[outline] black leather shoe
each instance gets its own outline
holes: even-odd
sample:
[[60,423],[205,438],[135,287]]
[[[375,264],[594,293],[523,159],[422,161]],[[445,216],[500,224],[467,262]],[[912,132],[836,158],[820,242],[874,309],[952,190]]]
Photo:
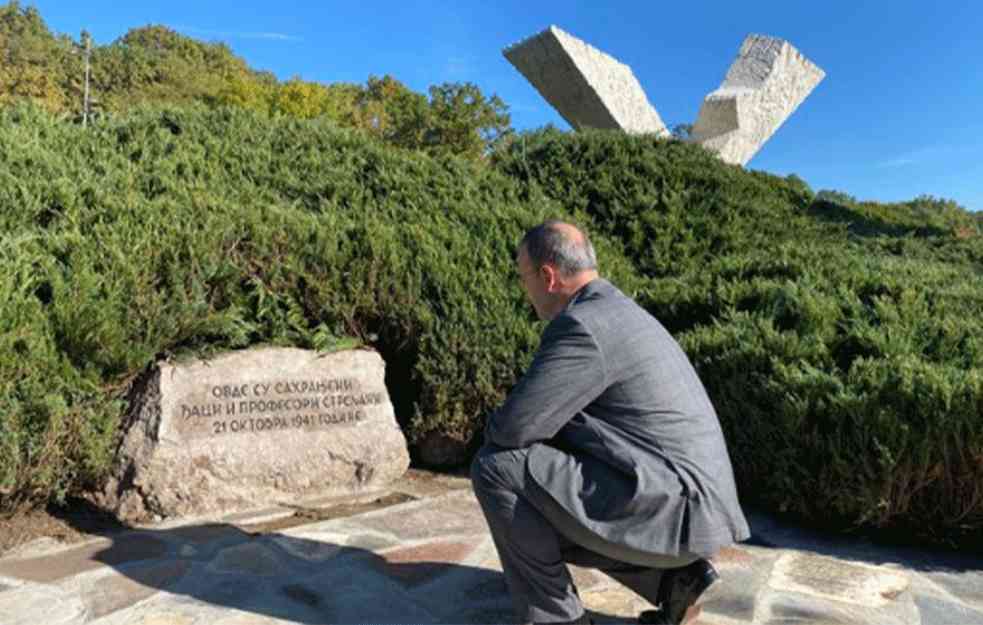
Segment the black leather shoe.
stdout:
[[701,597],[719,578],[719,574],[709,561],[701,559],[687,566],[666,571],[659,585],[658,597],[659,603],[658,609],[643,611],[639,617],[639,623],[650,625],[683,625],[695,619],[700,614],[701,606],[698,602]]

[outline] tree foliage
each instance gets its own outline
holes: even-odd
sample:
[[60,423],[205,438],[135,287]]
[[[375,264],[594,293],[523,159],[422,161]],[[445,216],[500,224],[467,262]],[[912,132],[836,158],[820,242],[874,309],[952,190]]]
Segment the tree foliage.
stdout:
[[[487,97],[472,83],[445,83],[431,87],[428,95],[414,92],[392,76],[369,77],[365,84],[311,82],[295,77],[282,82],[270,73],[253,70],[224,43],[207,43],[182,35],[161,24],[132,29],[117,41],[93,49],[91,89],[97,109],[107,113],[122,113],[138,105],[155,104],[234,106],[273,115],[285,115],[302,119],[325,117],[339,126],[358,129],[392,146],[438,154],[453,154],[475,160],[482,160],[500,139],[511,131],[506,105],[496,96]],[[15,2],[0,7],[0,103],[29,99],[52,111],[76,116],[82,109],[83,65],[80,42],[50,32],[38,11]]]
[[55,37],[48,29],[36,8],[23,7],[16,1],[0,7],[0,103],[7,103],[22,99],[29,99],[54,112],[65,111],[76,94],[80,94],[81,76],[77,73],[82,64],[73,56],[74,42],[66,37]]

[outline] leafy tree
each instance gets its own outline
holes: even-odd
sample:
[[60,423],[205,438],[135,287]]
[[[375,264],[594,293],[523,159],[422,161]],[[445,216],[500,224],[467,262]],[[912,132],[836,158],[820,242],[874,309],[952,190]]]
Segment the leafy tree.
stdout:
[[271,74],[263,74],[251,75],[244,73],[237,76],[232,76],[216,96],[215,101],[216,105],[232,106],[265,113],[271,112],[279,87],[276,78]]
[[204,43],[182,35],[165,26],[155,25],[132,30],[112,44],[101,49],[94,61],[94,77],[99,90],[115,109],[124,109],[137,104],[151,102],[185,103],[200,102],[215,104],[222,102],[222,95],[237,91],[235,85],[252,77],[251,72],[244,60],[234,55],[226,45],[221,43]]
[[71,60],[72,49],[71,40],[65,37],[57,38],[50,32],[36,8],[32,7],[23,8],[16,1],[0,7],[0,83],[0,102],[9,102],[25,98],[35,101],[50,111],[63,111],[69,106],[65,87],[70,82],[66,69],[73,64]]
[[342,126],[353,126],[356,102],[360,93],[360,88],[355,84],[341,83],[327,85],[322,83],[303,81],[298,76],[288,81],[274,86],[269,112],[284,114],[303,119],[310,119],[325,116]]
[[497,95],[487,98],[474,83],[444,83],[430,88],[430,121],[426,134],[426,148],[433,153],[451,153],[475,160],[483,156],[511,132],[509,109]]
[[426,97],[421,94],[414,92],[392,76],[387,75],[381,78],[371,76],[356,98],[353,119],[355,127],[365,130],[377,138],[405,148],[420,148],[426,127],[428,114]]
[[[472,160],[481,160],[512,131],[506,105],[496,96],[487,97],[473,83],[445,83],[429,88],[429,96],[414,91],[391,75],[369,77],[364,85],[348,83],[322,84],[295,77],[282,83],[272,73],[253,70],[225,44],[200,42],[163,25],[151,25],[133,29],[111,44],[93,48],[91,58],[91,93],[100,110],[122,113],[135,106],[149,104],[232,106],[273,115],[285,115],[302,119],[326,117],[339,126],[358,129],[387,144],[407,149],[463,156]],[[29,98],[52,112],[80,114],[83,106],[85,66],[82,50],[86,35],[81,42],[51,33],[35,8],[22,8],[17,1],[0,7],[0,103]]]

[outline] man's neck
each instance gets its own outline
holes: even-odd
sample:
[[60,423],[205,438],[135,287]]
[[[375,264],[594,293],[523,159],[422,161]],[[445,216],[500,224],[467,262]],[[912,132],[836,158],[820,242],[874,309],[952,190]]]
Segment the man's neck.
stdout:
[[576,275],[568,286],[565,285],[571,298],[585,286],[590,282],[598,278],[598,272],[593,270],[589,271],[586,271]]
[[561,311],[565,309],[570,302],[581,289],[589,283],[599,277],[597,271],[592,270],[579,273],[574,276],[564,279],[557,292],[557,304],[554,311],[554,317]]

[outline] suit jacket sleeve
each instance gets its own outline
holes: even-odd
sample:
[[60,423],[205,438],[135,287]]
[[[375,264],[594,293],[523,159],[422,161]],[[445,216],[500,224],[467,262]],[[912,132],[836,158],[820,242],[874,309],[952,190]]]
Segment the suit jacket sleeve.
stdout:
[[529,369],[510,393],[502,406],[491,415],[485,429],[485,438],[498,446],[508,448],[524,448],[534,443],[550,439],[571,419],[599,396],[606,386],[607,373],[603,353],[591,332],[578,321],[569,315],[562,315],[551,322],[544,333],[540,346]]

